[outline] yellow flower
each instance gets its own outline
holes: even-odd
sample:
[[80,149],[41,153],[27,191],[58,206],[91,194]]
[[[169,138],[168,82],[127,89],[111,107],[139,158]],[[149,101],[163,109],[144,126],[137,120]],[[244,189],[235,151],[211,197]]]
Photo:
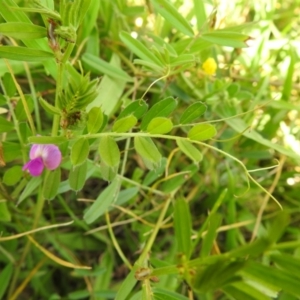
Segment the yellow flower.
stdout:
[[214,75],[216,71],[217,67],[217,63],[216,62],[213,58],[209,57],[202,65],[202,67],[204,71],[207,75]]

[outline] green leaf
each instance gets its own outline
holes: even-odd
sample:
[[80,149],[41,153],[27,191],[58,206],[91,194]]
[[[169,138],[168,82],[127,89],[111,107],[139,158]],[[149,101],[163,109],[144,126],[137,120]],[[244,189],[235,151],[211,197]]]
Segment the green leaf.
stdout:
[[[104,270],[105,271],[95,277],[95,280],[93,284],[93,288],[96,290],[109,290],[111,279],[114,273],[114,263],[115,261],[111,254],[111,252],[108,248],[106,249],[105,249],[101,256],[101,263],[99,260],[98,265],[99,270],[104,269]],[[100,299],[97,297],[99,300],[101,299],[103,300],[107,298],[102,296]],[[115,297],[110,298],[115,300]]]
[[235,94],[235,98],[236,98],[240,101],[246,100],[250,100],[254,98],[254,95],[251,93],[247,91],[238,91],[236,95]]
[[129,115],[127,116],[119,119],[115,121],[115,122],[113,125],[113,131],[120,133],[129,131],[131,129],[137,124],[137,118],[133,115]]
[[76,16],[76,25],[77,29],[78,27],[83,21],[87,13],[92,2],[91,0],[79,0],[81,1],[76,1],[75,4],[77,4],[76,10],[75,11],[77,15]]
[[14,265],[12,263],[8,263],[2,270],[0,274],[0,283],[1,281],[0,290],[0,299],[4,299],[5,292],[8,287],[9,284],[12,276],[13,274],[14,269]]
[[37,39],[47,37],[47,32],[45,27],[43,27],[28,23],[16,22],[11,22],[7,23],[4,23],[0,24],[0,34],[11,37],[11,38],[20,39]]
[[115,300],[126,300],[128,296],[133,289],[137,281],[135,278],[135,276],[136,268],[133,268],[122,283],[119,289],[115,298]]
[[292,93],[291,92],[293,88],[293,79],[295,67],[295,65],[297,62],[297,53],[292,45],[289,45],[290,48],[289,52],[289,61],[288,66],[289,66],[287,70],[286,76],[283,87],[282,94],[282,99],[287,101],[289,100]]
[[61,21],[60,15],[55,11],[46,7],[43,8],[43,6],[41,5],[38,6],[42,8],[27,7],[15,7],[12,9],[17,10],[24,12],[35,13],[36,13],[44,15],[47,17],[52,19],[55,20]]
[[163,157],[160,162],[159,166],[154,170],[151,171],[147,173],[142,183],[146,186],[150,186],[153,183],[165,173],[166,166],[167,162],[167,159]]
[[94,107],[88,112],[87,119],[87,128],[89,133],[97,133],[102,126],[104,120],[104,116],[100,107]]
[[134,139],[134,146],[137,153],[143,158],[151,163],[155,166],[156,166],[160,163],[161,159],[161,155],[151,138],[147,137],[140,137],[136,136]]
[[184,167],[180,173],[176,174],[176,173],[169,179],[163,182],[161,189],[163,192],[168,193],[174,191],[179,188],[188,180],[198,171],[198,166],[194,165],[196,164],[192,164],[185,167]]
[[177,10],[169,1],[165,0],[151,0],[155,9],[159,13],[178,30],[188,36],[193,37],[194,35],[193,31],[186,19],[180,14]]
[[78,291],[74,291],[68,294],[68,299],[72,300],[76,300],[85,299],[89,297],[90,296],[90,292],[87,290],[80,290]]
[[285,230],[288,226],[290,222],[290,214],[285,211],[280,211],[272,221],[270,225],[269,225],[267,238],[269,239],[271,243],[276,243],[281,237],[285,231]]
[[19,143],[15,143],[4,141],[3,143],[2,141],[3,151],[4,161],[7,162],[14,161],[12,160],[18,159],[22,160],[22,152],[20,148],[20,144]]
[[88,156],[89,152],[89,144],[88,140],[84,138],[80,138],[74,143],[71,149],[71,157],[70,155],[72,165],[75,166],[80,165],[85,162]]
[[232,83],[228,86],[227,90],[229,97],[235,97],[240,90],[240,85],[236,83]]
[[175,237],[177,242],[178,248],[178,252],[184,254],[188,260],[191,254],[192,243],[191,239],[192,229],[192,226],[191,217],[188,204],[186,200],[182,198],[180,198],[175,201],[174,208],[174,213],[173,217],[174,219],[174,223]]
[[139,41],[135,39],[128,33],[124,31],[120,33],[120,37],[121,39],[128,48],[135,54],[139,57],[144,60],[153,63],[154,65],[161,66],[162,68],[163,65],[161,61],[144,45]]
[[228,257],[232,258],[249,256],[247,257],[256,257],[261,254],[268,249],[271,245],[271,243],[269,239],[265,238],[260,238],[251,243],[246,244],[234,249],[227,253]]
[[23,200],[24,200],[28,197],[33,195],[35,190],[40,186],[42,182],[42,178],[40,176],[38,177],[32,177],[27,184],[25,188],[21,194],[17,203],[18,206]]
[[168,53],[170,57],[176,57],[178,56],[175,50],[171,45],[170,43],[166,43],[166,42],[163,37],[161,37],[149,31],[147,34],[147,36],[149,36],[158,49],[163,49],[167,50]]
[[213,244],[217,236],[217,230],[221,223],[222,217],[220,214],[214,213],[211,217],[210,215],[210,219],[208,227],[207,232],[204,237],[201,249],[201,257],[205,257],[209,256],[210,253],[213,246]]
[[107,166],[114,167],[118,166],[120,161],[120,153],[119,148],[116,142],[112,137],[108,136],[104,136],[100,138],[99,148],[99,152],[101,159]]
[[110,205],[117,199],[120,187],[120,182],[118,178],[115,178],[113,182],[100,193],[98,197],[85,213],[83,218],[87,224],[90,224],[96,220],[107,211]]
[[124,190],[120,191],[120,192],[116,201],[116,205],[123,205],[133,198],[138,194],[139,190],[139,188],[135,187],[131,187],[133,188],[128,188]]
[[[120,102],[120,98],[126,85],[126,81],[124,80],[112,78],[108,75],[104,75],[98,88],[98,94],[96,98],[87,106],[87,111],[94,107],[101,107],[103,113],[107,115],[111,115]],[[116,67],[120,67],[120,59],[117,54],[113,54],[111,59],[110,64]]]
[[145,69],[153,70],[154,71],[159,74],[164,73],[164,68],[153,63],[145,60],[139,59],[134,59],[134,64],[137,64],[145,67]]
[[84,111],[89,104],[97,97],[98,93],[98,87],[99,79],[90,80],[90,75],[88,74],[84,75],[79,73],[71,64],[66,64],[66,81],[63,90],[63,92],[59,94],[58,105],[60,109],[64,111],[64,115],[75,113],[79,111]]
[[67,141],[67,138],[62,136],[49,137],[45,136],[32,136],[28,138],[29,143],[46,144],[57,144],[62,143]]
[[5,73],[3,77],[3,84],[5,88],[6,93],[8,97],[13,97],[15,95],[16,91],[16,87],[12,77],[10,73]]
[[109,166],[102,160],[100,163],[100,167],[101,177],[105,180],[110,182],[111,181],[116,177],[118,170],[118,166]]
[[207,18],[205,6],[205,1],[193,0],[194,8],[193,10],[195,14],[197,21],[197,28],[199,31],[203,30],[203,28],[207,22]]
[[186,52],[188,49],[189,54],[195,53],[199,53],[200,51],[208,48],[212,46],[213,44],[212,42],[206,41],[200,38],[188,38],[186,39],[182,39],[178,41],[174,44],[172,44],[175,50],[180,54]]
[[234,298],[233,299],[254,300],[269,300],[273,299],[269,297],[264,294],[251,286],[243,282],[236,282],[238,283],[233,283],[232,285],[224,287],[221,289],[227,294]]
[[[195,56],[191,54],[181,54],[181,55],[175,58],[171,59],[170,63],[170,67],[172,68],[176,68],[176,67],[188,64],[194,64],[195,62]],[[173,71],[177,71],[177,68],[176,70]]]
[[50,59],[54,57],[53,53],[41,50],[34,49],[32,48],[9,46],[0,46],[0,58],[4,58],[14,60],[20,61],[37,62]]
[[103,114],[103,121],[101,126],[98,132],[104,132],[102,131],[106,128],[108,121],[108,116],[105,114]]
[[45,178],[45,180],[43,186],[43,197],[47,200],[52,200],[57,194],[61,179],[61,169],[59,168],[56,169],[48,172]]
[[249,46],[245,42],[249,39],[249,36],[247,35],[235,32],[229,32],[222,30],[215,30],[215,31],[207,33],[205,33],[201,35],[201,39],[218,45],[236,48],[244,48]]
[[13,166],[4,173],[3,179],[3,183],[8,186],[13,186],[23,177],[23,173],[22,168],[21,166]]
[[151,133],[152,134],[165,134],[169,132],[173,129],[173,124],[171,120],[167,118],[163,117],[157,117],[152,119],[151,120],[147,127],[147,132]]
[[245,269],[243,269],[242,275],[246,278],[267,286],[272,287],[276,290],[281,289],[289,294],[300,297],[300,292],[299,277],[297,277],[290,272],[286,272],[282,270],[272,267],[266,266],[254,261],[249,261],[247,264]]
[[201,266],[196,269],[196,274],[192,281],[192,286],[197,292],[204,293],[218,289],[224,285],[227,285],[234,282],[242,280],[242,279],[234,274],[240,271],[245,265],[245,259],[231,261],[223,257],[218,256],[216,261],[210,264]]
[[181,151],[191,159],[192,159],[193,162],[197,164],[203,159],[203,156],[201,152],[190,142],[186,140],[182,139],[177,139],[176,142]]
[[13,123],[8,121],[4,118],[0,116],[0,133],[7,132],[8,132],[14,129],[14,127]]
[[21,11],[17,10],[19,9],[19,7],[13,0],[10,0],[3,2],[3,7],[1,7],[1,14],[4,19],[8,22],[24,22],[31,23],[30,20],[26,14]]
[[[90,0],[90,5],[88,10],[83,20],[83,23],[81,27],[82,32],[80,38],[87,38],[90,40],[92,39],[94,43],[95,42],[98,41],[99,34],[98,27],[97,29],[95,28],[99,26],[95,26],[95,23],[96,25],[99,14],[99,9],[101,4],[99,1],[95,0]],[[90,53],[99,53],[99,51],[94,51],[91,49]],[[99,45],[95,45],[95,49],[99,49]],[[86,50],[89,47],[87,46]]]
[[172,97],[168,97],[160,101],[151,107],[144,117],[143,118],[141,124],[141,128],[142,130],[146,130],[148,125],[153,118],[158,117],[167,117],[173,112],[177,105],[177,101]]
[[[300,155],[296,153],[292,150],[285,147],[279,144],[274,143],[264,137],[254,129],[249,130],[245,130],[248,126],[244,120],[240,118],[235,118],[233,119],[226,119],[225,122],[238,133],[243,133],[243,136],[245,136],[271,149],[273,149],[291,158],[298,160],[300,159]],[[231,116],[227,113],[226,113],[220,110],[222,109],[217,109],[216,111],[220,117],[225,118],[226,118]]]
[[[10,222],[11,220],[11,214],[7,206],[7,202],[4,202],[2,198],[0,204],[0,221],[3,222]],[[1,286],[2,284],[0,286],[0,296],[1,294]],[[1,274],[0,276],[0,280],[1,280]],[[2,281],[0,281],[0,282],[2,283]]]
[[300,259],[289,254],[283,253],[276,253],[269,255],[270,259],[278,265],[279,267],[287,272],[291,272],[294,275],[300,279],[299,268],[300,270]]
[[80,191],[83,187],[85,183],[87,172],[87,160],[86,162],[71,169],[69,175],[69,182],[70,188],[76,192]]
[[113,78],[119,79],[132,82],[134,80],[129,75],[120,68],[113,65],[101,59],[100,58],[89,53],[85,53],[82,57],[83,62],[87,65],[88,69],[96,73],[97,74],[105,74]]
[[190,299],[182,295],[169,290],[164,289],[160,288],[153,288],[152,290],[154,297],[155,300],[187,300]]
[[[23,101],[18,101],[15,108],[15,112],[16,118],[17,118],[19,122],[26,122],[27,120],[27,116],[23,103]],[[34,109],[34,102],[31,96],[32,95],[25,95],[25,98],[29,112],[32,113]]]
[[45,111],[51,114],[61,115],[61,110],[58,108],[52,105],[47,101],[42,98],[41,96],[39,99],[40,106],[41,105]]
[[[88,39],[86,45],[86,53],[88,53],[98,56],[100,52],[99,37],[99,31],[97,27],[95,25],[94,27],[95,22],[92,27],[92,32],[91,30],[90,34],[87,34],[87,30],[84,30],[84,34],[85,32]],[[101,3],[97,2],[97,3],[99,3],[94,5],[98,5]]]
[[217,132],[214,126],[210,124],[199,124],[190,129],[190,130],[188,133],[188,138],[190,138],[192,140],[203,141],[212,138]]
[[148,105],[145,101],[140,99],[132,102],[123,109],[119,115],[117,119],[120,119],[130,115],[134,115],[137,119],[141,118],[147,110],[148,109]]
[[183,112],[183,113],[180,119],[180,124],[186,124],[190,123],[196,119],[197,119],[205,113],[207,108],[206,105],[201,102],[197,102],[192,104]]
[[[24,12],[17,10],[21,8],[16,4],[14,0],[7,0],[1,2],[1,6],[0,13],[4,19],[8,22],[22,22],[32,24],[32,23],[28,17]],[[45,49],[49,49],[48,42],[47,44],[47,39],[29,40],[31,39],[23,39],[22,41],[27,47],[37,49],[43,50]],[[47,60],[43,62],[44,65],[47,70],[53,77],[56,77],[56,69],[57,71],[56,65],[54,59],[50,60]],[[36,60],[39,62],[42,60],[38,59]],[[53,53],[50,57],[54,57]],[[1,46],[0,49],[2,48]]]

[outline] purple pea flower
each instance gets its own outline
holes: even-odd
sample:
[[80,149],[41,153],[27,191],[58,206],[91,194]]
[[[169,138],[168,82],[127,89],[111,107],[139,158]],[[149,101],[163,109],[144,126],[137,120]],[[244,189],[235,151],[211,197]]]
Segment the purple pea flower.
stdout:
[[48,144],[43,145],[39,144],[34,144],[31,148],[29,156],[30,156],[30,161],[28,162],[23,166],[23,170],[28,170],[31,175],[34,176],[40,176],[43,171],[44,167],[50,170],[54,170],[55,169],[60,165],[62,157],[61,153],[59,149],[56,145]]

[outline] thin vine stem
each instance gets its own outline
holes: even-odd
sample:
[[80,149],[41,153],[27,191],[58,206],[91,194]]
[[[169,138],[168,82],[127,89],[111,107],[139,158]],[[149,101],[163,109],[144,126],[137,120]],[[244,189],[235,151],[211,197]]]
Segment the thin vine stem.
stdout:
[[[55,107],[58,107],[59,105],[59,98],[61,94],[62,90],[63,81],[64,65],[63,63],[59,62],[57,66],[58,70],[57,78],[56,83],[55,103]],[[55,114],[53,118],[52,131],[52,136],[57,136],[58,134],[60,118],[60,116]]]
[[284,163],[286,159],[286,157],[285,156],[281,156],[276,174],[272,184],[270,188],[269,189],[269,193],[265,195],[264,199],[263,200],[258,213],[257,216],[251,238],[251,243],[256,238],[260,224],[262,219],[263,213],[266,207],[269,200],[271,194],[274,190],[277,185],[281,175]]
[[113,244],[120,257],[126,266],[131,270],[132,268],[132,266],[126,257],[121,248],[116,238],[112,229],[111,223],[110,220],[109,213],[107,212],[106,211],[105,215],[108,231]]
[[141,99],[144,99],[145,96],[149,91],[153,85],[163,79],[168,78],[168,77],[170,74],[170,69],[168,69],[167,72],[168,73],[155,80],[151,83],[142,96]]
[[[204,147],[215,151],[220,153],[224,156],[229,158],[233,160],[239,164],[245,172],[247,176],[247,178],[251,181],[257,186],[271,198],[273,199],[278,206],[282,209],[282,207],[278,200],[271,194],[256,180],[251,176],[243,162],[238,159],[232,155],[224,151],[209,144],[200,141],[192,140],[188,138],[158,134],[153,134],[138,132],[140,133],[112,133],[114,132],[108,134],[111,136],[122,136],[135,137],[137,136],[144,137],[159,138],[173,140],[187,140],[192,143],[197,144]],[[99,135],[107,135],[107,133],[103,134],[99,133],[101,134],[97,134],[91,135],[95,137],[99,137]],[[249,181],[248,183],[247,182],[249,188]]]
[[33,135],[36,135],[36,130],[28,105],[22,90],[16,79],[14,75],[14,73],[9,63],[6,59],[4,59],[7,67],[11,75],[15,85],[18,92],[24,108],[29,125]]
[[35,88],[28,63],[24,63],[24,67],[28,81],[32,97],[34,104],[34,106],[35,120],[38,132],[41,132],[42,128],[40,114],[40,112]]
[[[217,152],[221,154],[226,157],[227,157],[236,162],[241,166],[247,176],[247,191],[250,187],[249,180],[251,181],[271,198],[272,198],[277,205],[282,209],[282,207],[278,200],[272,195],[256,180],[251,176],[243,162],[237,158],[230,154],[218,148],[204,142],[190,139],[185,137],[181,137],[169,135],[157,134],[151,134],[144,132],[133,132],[127,133],[108,132],[102,133],[91,134],[87,136],[83,135],[79,135],[70,140],[76,140],[80,138],[93,139],[99,138],[108,135],[112,137],[121,137],[125,138],[132,137],[146,137],[163,139],[172,140],[181,140],[188,141],[195,144],[199,145],[203,147]],[[43,139],[43,137],[31,137],[30,140],[37,143],[41,142]],[[47,142],[51,141],[51,137],[47,138]],[[52,141],[55,142],[55,139]]]
[[[7,94],[5,87],[1,78],[0,79],[0,85],[3,91],[4,95],[6,99],[7,105],[8,105],[10,114],[11,114],[15,129],[19,140],[21,145],[22,155],[23,160],[25,163],[26,159],[26,155],[24,147],[24,143],[20,130],[19,123],[17,119],[15,114],[14,109]],[[6,139],[2,136],[3,137],[2,140],[3,141]],[[6,136],[6,133],[5,134]]]
[[171,194],[167,199],[162,209],[158,219],[154,228],[151,235],[148,240],[144,248],[143,249],[141,254],[136,263],[136,265],[143,266],[150,251],[155,241],[157,235],[163,223],[166,213],[173,198],[173,195],[175,194]]

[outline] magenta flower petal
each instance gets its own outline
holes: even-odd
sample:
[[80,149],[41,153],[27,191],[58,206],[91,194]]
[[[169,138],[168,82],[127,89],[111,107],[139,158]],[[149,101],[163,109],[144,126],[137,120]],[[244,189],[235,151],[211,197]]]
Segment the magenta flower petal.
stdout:
[[55,169],[60,165],[61,161],[62,158],[61,153],[58,147],[54,145],[43,145],[44,147],[42,151],[42,154],[43,162],[46,168],[50,170],[54,170]]
[[37,157],[37,158],[31,160],[24,165],[23,170],[28,170],[31,175],[34,176],[40,176],[43,171],[44,167],[43,161],[41,157]]
[[44,145],[35,144],[33,145],[32,146],[30,150],[30,154],[29,152],[30,159],[34,159],[38,157],[41,157],[42,155]]
[[42,172],[45,167],[50,170],[54,170],[55,169],[60,165],[62,158],[62,157],[61,153],[59,149],[56,145],[48,144],[47,145],[33,144],[31,148],[29,156],[30,156],[30,161],[24,165],[23,170],[28,170],[32,176],[37,176],[41,175]]

